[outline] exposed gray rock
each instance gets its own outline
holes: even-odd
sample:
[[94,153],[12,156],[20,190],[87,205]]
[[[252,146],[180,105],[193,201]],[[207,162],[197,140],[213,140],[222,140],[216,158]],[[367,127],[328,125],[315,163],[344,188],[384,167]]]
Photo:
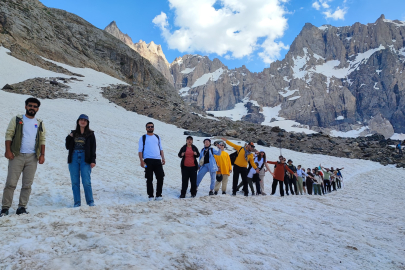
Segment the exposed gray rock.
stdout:
[[28,95],[42,99],[58,99],[56,98],[73,99],[83,101],[88,96],[84,94],[80,94],[70,93],[68,90],[71,88],[67,85],[73,80],[69,79],[62,79],[66,84],[55,81],[59,78],[35,78],[33,79],[29,79],[19,83],[13,84],[8,88],[5,89],[3,88],[4,91],[9,92],[20,94]]
[[22,60],[49,70],[55,69],[64,70],[56,65],[42,59],[41,57],[76,67],[88,67],[115,77],[126,82],[154,90],[160,89],[170,95],[178,95],[171,84],[151,63],[121,41],[108,33],[95,27],[91,24],[78,16],[59,9],[47,8],[37,0],[2,0],[0,7],[0,44],[10,50],[12,55]]
[[165,78],[173,85],[174,83],[173,78],[170,72],[170,66],[162,50],[161,45],[157,45],[152,41],[148,44],[141,40],[137,43],[133,43],[132,39],[128,35],[121,32],[117,25],[115,21],[112,21],[104,30],[120,40],[137,52],[143,57],[149,61],[158,71],[162,73]]
[[[231,109],[245,98],[256,101],[261,106],[274,107],[281,104],[279,116],[296,121],[319,131],[335,129],[347,131],[368,125],[368,121],[379,114],[390,122],[395,132],[405,133],[405,53],[405,23],[387,20],[382,15],[376,22],[365,25],[359,23],[345,27],[324,26],[319,28],[307,23],[290,47],[285,59],[272,63],[270,67],[258,73],[252,73],[244,67],[230,70],[217,59],[212,60],[198,55],[185,55],[171,63],[171,71],[173,75],[176,89],[180,90],[185,101],[206,110],[224,110]],[[256,115],[243,117],[243,120],[254,122],[261,121]]]
[[381,116],[381,114],[377,114],[376,116],[371,119],[368,123],[369,129],[370,127],[371,132],[376,133],[382,134],[386,139],[392,137],[390,136],[394,135],[394,131],[393,127],[389,121]]

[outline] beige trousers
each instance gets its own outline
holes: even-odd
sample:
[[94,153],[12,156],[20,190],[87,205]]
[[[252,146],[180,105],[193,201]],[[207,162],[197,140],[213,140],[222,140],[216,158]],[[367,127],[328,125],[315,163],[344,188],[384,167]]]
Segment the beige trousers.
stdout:
[[225,192],[226,192],[227,186],[229,175],[222,175],[223,179],[221,182],[216,181],[214,189],[214,191],[218,192],[222,182],[222,191]]
[[260,187],[262,194],[264,191],[264,181],[265,175],[264,174],[262,175],[259,174],[260,180]]
[[23,154],[21,153],[12,160],[9,160],[8,173],[5,187],[3,192],[2,205],[2,209],[9,209],[12,204],[14,192],[21,174],[22,172],[22,186],[19,199],[19,203],[18,207],[26,207],[28,202],[35,174],[37,168],[38,160],[35,153],[31,154]]

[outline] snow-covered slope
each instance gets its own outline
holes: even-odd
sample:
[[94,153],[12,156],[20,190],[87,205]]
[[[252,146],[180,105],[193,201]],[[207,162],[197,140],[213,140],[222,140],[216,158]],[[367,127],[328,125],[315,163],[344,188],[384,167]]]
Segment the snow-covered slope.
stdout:
[[[326,166],[344,167],[345,185],[343,189],[323,197],[307,196],[290,196],[282,198],[278,196],[245,197],[217,196],[208,198],[209,184],[207,177],[201,184],[197,198],[177,199],[181,188],[180,161],[176,154],[185,141],[184,130],[117,107],[102,97],[99,88],[106,84],[117,83],[116,79],[89,69],[78,69],[66,66],[70,70],[84,75],[83,82],[70,83],[73,92],[89,94],[88,101],[62,100],[43,100],[37,116],[44,120],[47,130],[46,163],[38,167],[28,208],[30,215],[18,216],[14,214],[0,218],[0,269],[234,269],[397,269],[404,267],[405,219],[403,212],[405,186],[398,181],[404,170],[384,166],[368,161],[305,154],[282,149],[283,155],[306,167],[314,167],[321,163]],[[88,114],[97,139],[97,165],[92,172],[92,184],[96,207],[72,208],[72,194],[64,144],[65,137],[73,127],[80,113]],[[145,122],[154,121],[156,133],[161,136],[167,161],[165,167],[164,200],[160,202],[147,202],[145,179],[137,157],[137,142],[145,130]],[[0,53],[0,86],[33,76],[55,76],[49,72],[32,67],[25,70],[27,64]],[[11,117],[18,113],[23,113],[25,96],[0,91],[0,123],[4,132]],[[4,188],[8,161],[4,157],[0,161],[0,191]],[[263,148],[270,160],[275,160],[281,151],[275,148]],[[15,212],[21,185],[20,181],[15,194],[11,212]],[[265,188],[269,194],[272,178],[266,175]],[[196,138],[195,143],[201,149],[203,138]],[[0,143],[0,152],[4,153],[4,145]]]

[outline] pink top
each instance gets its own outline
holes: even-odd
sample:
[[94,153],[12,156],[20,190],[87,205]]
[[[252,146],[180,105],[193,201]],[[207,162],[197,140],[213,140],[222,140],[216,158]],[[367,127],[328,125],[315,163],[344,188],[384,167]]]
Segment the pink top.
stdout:
[[185,157],[184,164],[185,167],[194,167],[195,165],[194,159],[195,161],[194,154],[192,148],[193,147],[186,147]]

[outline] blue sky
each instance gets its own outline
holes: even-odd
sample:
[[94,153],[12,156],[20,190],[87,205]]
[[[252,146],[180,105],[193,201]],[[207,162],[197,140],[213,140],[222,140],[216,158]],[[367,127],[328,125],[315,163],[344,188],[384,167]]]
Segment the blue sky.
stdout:
[[[397,19],[405,21],[405,0],[311,0],[279,0],[194,0],[190,1],[178,0],[131,1],[119,0],[112,1],[98,0],[41,0],[43,4],[49,7],[59,8],[78,15],[102,30],[114,19],[121,31],[128,34],[135,43],[141,39],[148,43],[153,40],[156,44],[160,44],[169,62],[187,53],[207,55],[212,59],[218,58],[231,69],[245,65],[253,72],[261,72],[271,61],[283,59],[289,47],[306,22],[319,26],[329,24],[336,26],[346,26],[359,22],[364,24],[375,22],[382,13],[388,19]],[[229,37],[224,33],[230,29]],[[263,27],[263,21],[267,22]]]

